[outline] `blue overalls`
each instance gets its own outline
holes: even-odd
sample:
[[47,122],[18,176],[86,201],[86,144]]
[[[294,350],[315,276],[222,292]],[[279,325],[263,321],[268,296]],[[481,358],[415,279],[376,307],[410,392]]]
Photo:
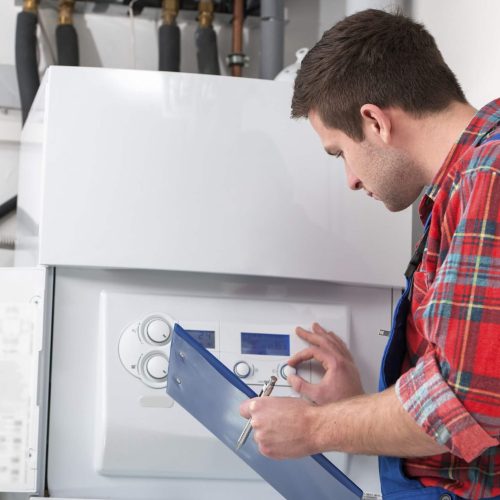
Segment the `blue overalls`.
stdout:
[[[400,375],[404,356],[406,350],[406,321],[410,306],[409,296],[412,287],[413,275],[421,261],[427,240],[431,219],[430,215],[425,225],[424,234],[420,243],[411,260],[405,273],[406,281],[406,288],[395,309],[390,336],[383,356],[379,382],[379,392],[395,384]],[[417,480],[406,477],[403,471],[403,463],[401,459],[396,457],[388,457],[380,456],[379,461],[379,469],[383,500],[406,499],[431,500],[458,500],[462,498],[447,490],[437,487],[425,487]],[[500,140],[500,134],[495,134],[484,141]]]
[[[412,287],[413,275],[421,260],[427,239],[430,223],[430,216],[427,221],[422,239],[412,258],[405,274],[406,280],[406,288],[397,305],[395,311],[390,336],[383,356],[379,384],[379,392],[393,385],[400,376],[403,359],[406,349],[406,321],[410,306],[409,296]],[[379,461],[379,469],[383,499],[454,500],[460,498],[449,491],[437,487],[425,487],[418,481],[405,476],[403,470],[403,463],[401,459],[396,457],[388,457],[380,456]]]

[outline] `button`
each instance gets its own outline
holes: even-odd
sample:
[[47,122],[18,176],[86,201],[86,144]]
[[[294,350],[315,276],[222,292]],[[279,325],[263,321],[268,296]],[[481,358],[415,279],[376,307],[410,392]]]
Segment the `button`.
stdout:
[[440,496],[440,500],[452,500],[452,496],[448,494],[444,494]]
[[290,366],[287,364],[283,365],[282,365],[280,369],[280,374],[283,379],[287,380],[289,375],[293,374],[294,375],[296,374],[296,370],[295,368]]
[[146,371],[149,376],[156,380],[166,380],[167,375],[168,371],[168,360],[164,355],[158,354],[150,357],[146,362]]
[[241,378],[246,378],[250,375],[251,371],[251,368],[249,364],[243,361],[242,361],[235,363],[233,370],[236,375]]
[[170,327],[166,321],[160,318],[154,318],[148,322],[145,329],[146,337],[152,342],[157,344],[161,344],[167,342],[170,337],[171,331]]

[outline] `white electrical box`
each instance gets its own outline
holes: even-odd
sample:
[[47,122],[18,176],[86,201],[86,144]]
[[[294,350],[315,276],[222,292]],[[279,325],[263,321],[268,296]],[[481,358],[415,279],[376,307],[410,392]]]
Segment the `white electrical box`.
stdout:
[[289,119],[292,90],[289,83],[207,75],[53,66],[47,71],[23,132],[20,168],[20,206],[19,231],[21,249],[19,263],[29,261],[43,265],[188,271],[319,280],[332,282],[384,286],[404,286],[401,272],[411,254],[411,210],[390,214],[382,204],[347,188],[341,161],[327,156],[308,121]]

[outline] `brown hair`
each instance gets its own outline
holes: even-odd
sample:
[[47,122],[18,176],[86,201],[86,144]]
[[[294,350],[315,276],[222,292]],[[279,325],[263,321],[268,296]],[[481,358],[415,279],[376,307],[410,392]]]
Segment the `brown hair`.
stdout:
[[446,64],[433,38],[422,25],[398,13],[392,14],[380,10],[368,9],[345,18],[323,34],[322,38],[305,56],[295,81],[292,103],[292,118],[306,117],[311,110],[315,110],[326,126],[339,129],[355,140],[361,141],[364,137],[360,112],[361,106],[368,103],[377,105],[381,108],[398,107],[415,116],[441,111],[454,101],[466,102],[463,92],[454,74]]

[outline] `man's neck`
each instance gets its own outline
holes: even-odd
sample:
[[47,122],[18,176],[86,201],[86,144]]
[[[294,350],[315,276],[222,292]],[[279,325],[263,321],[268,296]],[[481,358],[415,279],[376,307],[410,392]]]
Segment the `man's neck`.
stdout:
[[423,177],[427,185],[431,184],[436,175],[446,159],[449,152],[464,130],[465,130],[477,111],[470,105],[466,103],[452,103],[445,111],[412,121],[409,125],[409,129],[413,129],[413,138],[408,149],[413,158],[417,160],[423,171]]
[[393,125],[392,134],[392,146],[405,151],[421,171],[420,179],[427,185],[431,183],[444,162],[450,150],[472,119],[476,112],[472,106],[466,103],[459,103],[455,102],[442,112],[431,114],[420,118],[416,118],[399,108],[390,108],[384,111],[389,114]]

